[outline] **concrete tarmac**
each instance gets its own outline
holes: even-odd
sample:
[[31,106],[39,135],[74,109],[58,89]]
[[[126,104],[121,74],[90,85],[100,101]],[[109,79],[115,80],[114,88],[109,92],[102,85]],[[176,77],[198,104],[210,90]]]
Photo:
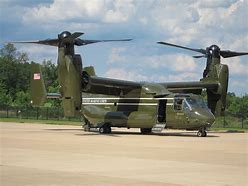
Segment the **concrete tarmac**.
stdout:
[[100,186],[127,186],[139,185],[143,186],[182,185],[221,185],[225,186],[234,185],[248,185],[248,133],[209,133],[207,137],[197,137],[195,132],[191,132],[170,130],[166,130],[160,135],[140,135],[138,129],[122,129],[114,128],[112,134],[106,135],[101,135],[96,132],[84,132],[80,126],[67,126],[36,124],[4,123],[0,121],[0,138],[1,142],[0,155],[0,185],[7,186],[45,186],[49,185],[56,186],[75,186],[79,185]]

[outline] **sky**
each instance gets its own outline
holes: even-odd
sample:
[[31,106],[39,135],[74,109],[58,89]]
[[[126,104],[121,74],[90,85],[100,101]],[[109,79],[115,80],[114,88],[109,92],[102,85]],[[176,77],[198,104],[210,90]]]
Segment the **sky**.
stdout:
[[[206,59],[195,59],[191,56],[199,54],[194,52],[157,44],[158,40],[195,48],[205,48],[215,43],[222,49],[243,52],[248,52],[248,0],[0,0],[0,47],[2,48],[5,41],[39,40],[51,38],[56,38],[59,33],[66,30],[72,32],[83,32],[82,39],[119,39],[132,38],[132,41],[126,42],[99,43],[80,47],[76,47],[76,52],[82,56],[84,66],[94,66],[98,76],[119,79],[137,81],[162,82],[189,81],[195,81],[199,80],[205,67]],[[248,56],[221,59],[223,64],[229,65],[230,78],[228,92],[234,92],[240,96],[248,94]],[[30,61],[41,62],[46,59],[57,63],[57,48],[51,46],[15,44],[19,51],[28,53]]]

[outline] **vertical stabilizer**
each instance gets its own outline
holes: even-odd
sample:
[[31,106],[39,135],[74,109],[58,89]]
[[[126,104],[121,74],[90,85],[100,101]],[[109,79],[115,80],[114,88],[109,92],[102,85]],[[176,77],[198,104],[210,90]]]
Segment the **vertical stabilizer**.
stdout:
[[41,66],[40,64],[32,63],[31,66],[31,104],[35,106],[39,106],[43,104],[45,102],[47,94],[45,87],[45,86],[41,70]]

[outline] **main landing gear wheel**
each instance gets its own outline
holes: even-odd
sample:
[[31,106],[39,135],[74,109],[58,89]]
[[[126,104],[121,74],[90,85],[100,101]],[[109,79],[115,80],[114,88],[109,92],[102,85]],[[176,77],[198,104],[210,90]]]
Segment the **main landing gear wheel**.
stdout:
[[151,134],[152,130],[151,128],[140,128],[141,135],[142,134]]
[[207,135],[207,134],[206,130],[200,130],[197,132],[197,136],[200,137],[206,137]]
[[99,128],[99,133],[102,134],[107,134],[111,133],[111,127],[107,125],[104,125]]

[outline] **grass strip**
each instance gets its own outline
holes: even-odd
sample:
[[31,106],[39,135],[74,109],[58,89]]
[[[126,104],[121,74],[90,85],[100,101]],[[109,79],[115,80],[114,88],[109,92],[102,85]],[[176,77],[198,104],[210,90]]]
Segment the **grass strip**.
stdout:
[[77,121],[61,120],[40,120],[30,119],[26,119],[10,118],[0,118],[0,122],[9,122],[22,123],[26,123],[43,124],[60,125],[68,125],[81,126],[82,124],[82,122]]

